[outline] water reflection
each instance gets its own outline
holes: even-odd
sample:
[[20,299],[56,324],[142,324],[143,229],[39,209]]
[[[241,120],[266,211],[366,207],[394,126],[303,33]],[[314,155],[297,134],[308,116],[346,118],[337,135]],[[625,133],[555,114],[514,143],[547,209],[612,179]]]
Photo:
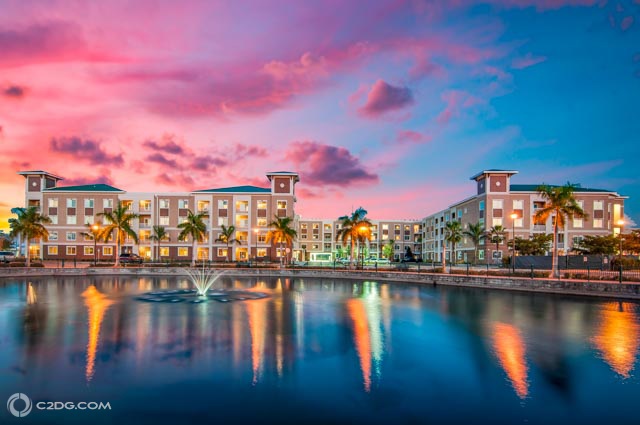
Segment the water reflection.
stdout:
[[602,310],[600,314],[600,322],[596,330],[596,334],[591,341],[604,360],[617,374],[626,379],[630,377],[633,369],[638,352],[640,329],[634,304],[626,303],[609,303]]
[[[285,422],[361,423],[365,424],[425,422],[473,423],[471,415],[493,423],[536,423],[630,423],[622,415],[640,394],[639,380],[633,372],[640,350],[639,305],[529,294],[373,282],[266,277],[222,280],[225,289],[254,289],[271,294],[268,299],[226,304],[182,305],[153,305],[136,301],[136,294],[160,288],[175,288],[186,284],[183,279],[172,277],[65,278],[10,282],[0,286],[0,377],[0,390],[10,394],[18,388],[52,398],[84,399],[89,381],[91,394],[118,403],[119,413],[157,412],[158,400],[197,397],[197,402],[184,402],[188,409],[201,409],[202,421],[222,411],[240,415],[260,415],[278,410],[291,416],[278,421],[260,416],[236,423]],[[302,412],[346,414],[342,417],[304,417]],[[168,423],[152,414],[144,425]]]
[[101,327],[105,313],[114,302],[108,299],[105,295],[99,292],[95,286],[91,285],[81,294],[85,301],[85,305],[88,310],[88,339],[86,361],[86,370],[85,375],[87,383],[92,380],[95,370],[95,359],[100,337],[100,333]]
[[493,326],[492,338],[494,351],[502,367],[506,373],[518,397],[524,399],[528,394],[529,383],[527,378],[528,370],[525,357],[525,345],[519,330],[513,326],[505,323],[495,322]]

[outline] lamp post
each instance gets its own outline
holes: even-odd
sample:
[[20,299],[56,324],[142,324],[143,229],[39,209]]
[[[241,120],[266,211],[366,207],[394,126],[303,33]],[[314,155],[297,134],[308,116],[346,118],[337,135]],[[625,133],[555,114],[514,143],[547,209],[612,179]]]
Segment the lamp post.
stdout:
[[94,267],[98,266],[97,265],[97,238],[100,227],[98,224],[93,224],[91,227],[93,235],[94,243]]
[[[366,232],[367,226],[363,225],[362,225],[358,227],[359,238],[358,236],[358,252],[360,259],[360,263],[362,270],[363,268],[363,262],[362,251],[360,248],[360,241],[363,237],[362,235]],[[357,262],[356,264],[356,270],[357,268]]]
[[515,220],[518,218],[518,214],[514,212],[510,216],[512,220],[512,263],[513,273],[515,273]]
[[619,235],[618,234],[619,240],[619,263],[621,272],[622,274],[622,261],[623,241],[622,232],[624,224],[625,224],[624,220],[621,219],[617,221],[617,223],[620,228]]
[[257,249],[258,239],[259,229],[255,228],[256,229],[253,229],[255,236],[255,253],[254,258],[257,262]]

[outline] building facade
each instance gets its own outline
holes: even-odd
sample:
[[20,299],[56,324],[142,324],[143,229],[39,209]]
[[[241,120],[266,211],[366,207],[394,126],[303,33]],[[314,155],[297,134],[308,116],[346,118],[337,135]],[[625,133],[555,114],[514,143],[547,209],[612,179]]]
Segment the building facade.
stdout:
[[[502,226],[505,231],[505,241],[497,246],[486,239],[481,241],[477,251],[477,262],[500,262],[509,252],[506,240],[513,240],[514,236],[526,239],[535,234],[553,234],[553,216],[543,223],[536,223],[533,217],[537,209],[544,207],[545,202],[536,189],[542,184],[511,184],[511,177],[519,172],[508,170],[485,170],[471,177],[477,186],[475,194],[423,219],[423,227],[425,231],[423,242],[424,257],[426,261],[441,261],[445,242],[445,224],[451,220],[458,220],[464,230],[468,230],[470,224],[480,223],[487,232],[494,226]],[[602,189],[576,187],[574,195],[578,203],[587,214],[587,218],[569,220],[559,232],[557,244],[560,255],[568,254],[576,243],[586,235],[602,236],[621,233],[622,227],[619,223],[624,217],[624,197],[615,192]],[[475,247],[467,236],[456,248],[456,261],[474,262]],[[447,245],[444,257],[451,262],[451,247]]]
[[[291,255],[294,259],[315,262],[332,262],[339,258],[350,257],[350,240],[345,246],[337,239],[342,223],[334,218],[308,219],[295,214],[295,185],[300,180],[296,172],[267,172],[269,187],[241,186],[207,189],[188,192],[128,192],[108,185],[60,186],[61,177],[42,171],[25,171],[18,173],[25,177],[25,205],[37,207],[52,220],[49,240],[33,245],[31,256],[47,259],[67,259],[90,260],[94,258],[94,242],[86,234],[90,226],[101,221],[100,213],[111,211],[119,202],[140,217],[132,225],[139,237],[138,245],[128,238],[123,244],[123,251],[137,253],[147,259],[170,260],[186,260],[192,257],[192,241],[178,241],[178,224],[185,219],[189,210],[204,214],[207,230],[205,240],[196,246],[198,258],[214,261],[235,261],[276,259],[281,254],[277,247],[265,241],[269,223],[276,217],[292,217],[297,235]],[[445,241],[445,223],[455,220],[460,222],[464,231],[472,224],[479,223],[486,232],[496,226],[504,227],[506,240],[553,232],[553,216],[544,223],[534,223],[533,214],[546,203],[537,191],[539,184],[511,184],[511,178],[519,172],[510,170],[485,170],[471,177],[476,193],[420,220],[372,220],[371,237],[357,252],[367,257],[384,257],[384,245],[392,245],[394,260],[400,260],[409,248],[416,257],[429,262],[441,262],[445,245],[445,259],[452,261],[451,247]],[[624,217],[624,197],[612,191],[578,187],[573,194],[587,214],[587,219],[572,219],[559,232],[557,244],[560,254],[566,254],[584,235],[617,235],[623,229],[619,223]],[[469,237],[465,237],[456,247],[455,260],[463,262],[497,263],[510,253],[506,241],[497,246],[485,238],[476,249]],[[96,256],[101,260],[115,259],[116,249],[113,238],[110,242],[96,244]],[[231,245],[228,253],[226,243],[218,242],[223,225],[236,227],[235,237],[241,243]],[[153,239],[153,226],[163,226],[169,234],[169,239],[159,241]]]
[[[43,171],[24,171],[19,173],[25,177],[25,205],[38,207],[43,214],[51,218],[52,222],[48,227],[49,239],[33,245],[31,256],[47,259],[63,259],[94,260],[94,255],[100,260],[114,260],[116,254],[115,237],[108,242],[95,244],[90,234],[90,225],[101,224],[101,213],[110,212],[120,203],[140,218],[132,221],[132,229],[138,234],[139,244],[128,238],[122,244],[122,252],[134,252],[147,259],[170,260],[188,260],[192,258],[193,244],[191,240],[179,240],[178,224],[184,221],[189,211],[204,214],[207,231],[204,240],[196,245],[198,259],[243,261],[251,259],[271,259],[280,255],[279,251],[266,242],[266,234],[269,229],[268,224],[276,217],[295,217],[295,185],[299,180],[298,174],[291,172],[275,172],[266,174],[271,187],[241,186],[216,188],[184,192],[163,193],[159,192],[129,192],[104,184],[73,186],[58,185],[62,178]],[[234,236],[240,243],[231,244],[227,253],[227,244],[219,241],[223,225],[227,227],[233,225],[236,230]],[[154,225],[164,227],[169,237],[157,242],[152,238]]]

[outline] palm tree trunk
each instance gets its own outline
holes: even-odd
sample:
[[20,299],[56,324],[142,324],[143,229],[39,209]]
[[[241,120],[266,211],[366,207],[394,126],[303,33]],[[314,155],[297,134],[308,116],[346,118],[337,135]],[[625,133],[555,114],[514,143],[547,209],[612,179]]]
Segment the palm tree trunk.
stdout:
[[558,262],[557,236],[558,229],[557,224],[558,217],[556,212],[556,216],[554,220],[553,241],[552,264],[552,271],[550,277],[557,278],[559,277]]
[[30,267],[31,262],[30,253],[30,238],[25,236],[26,259],[26,267]]
[[443,273],[446,273],[446,241],[443,240],[442,253],[442,261]]
[[121,247],[121,244],[119,232],[117,232],[116,237],[116,245],[117,247],[116,258],[114,267],[119,267],[120,263],[119,259]]
[[227,237],[227,244],[226,242],[227,248],[227,262],[230,262],[231,260],[230,253],[231,255],[230,249],[230,245]]
[[195,267],[196,263],[197,252],[196,243],[197,242],[195,238],[194,239],[192,247],[192,262],[191,266],[194,267]]

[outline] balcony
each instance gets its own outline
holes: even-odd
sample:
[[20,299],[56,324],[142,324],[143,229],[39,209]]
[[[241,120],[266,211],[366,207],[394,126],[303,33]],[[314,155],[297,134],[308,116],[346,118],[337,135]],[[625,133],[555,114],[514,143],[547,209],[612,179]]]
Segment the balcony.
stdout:
[[533,231],[546,231],[546,225],[544,224],[534,224],[533,227]]

